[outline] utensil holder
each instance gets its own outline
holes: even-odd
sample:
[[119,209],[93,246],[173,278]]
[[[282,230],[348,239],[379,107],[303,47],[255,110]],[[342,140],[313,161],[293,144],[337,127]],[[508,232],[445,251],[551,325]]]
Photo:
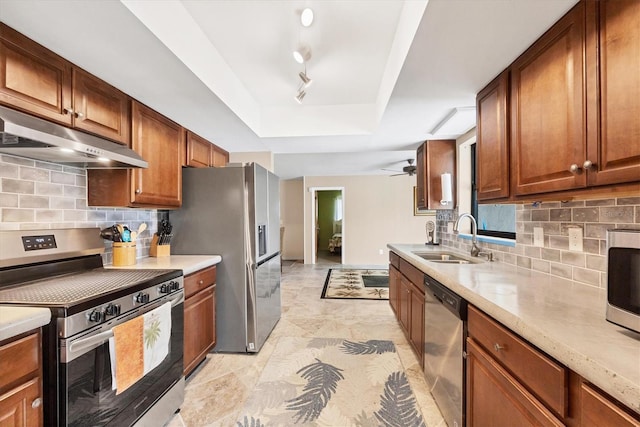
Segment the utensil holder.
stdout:
[[167,245],[158,245],[158,236],[154,234],[150,247],[149,255],[152,257],[165,257],[170,256],[170,245],[166,244]]
[[113,242],[113,266],[127,266],[136,264],[136,244],[131,242]]

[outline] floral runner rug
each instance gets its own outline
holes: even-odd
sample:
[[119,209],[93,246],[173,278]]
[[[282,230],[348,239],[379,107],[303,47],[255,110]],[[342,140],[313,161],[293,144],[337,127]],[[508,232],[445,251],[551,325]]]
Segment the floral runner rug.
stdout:
[[389,300],[389,278],[387,269],[330,269],[328,273],[322,293],[320,298],[341,299],[364,299]]
[[281,337],[266,365],[259,380],[240,413],[237,427],[291,426],[356,426],[421,427],[425,426],[423,419],[392,341],[373,340],[362,342],[331,338]]

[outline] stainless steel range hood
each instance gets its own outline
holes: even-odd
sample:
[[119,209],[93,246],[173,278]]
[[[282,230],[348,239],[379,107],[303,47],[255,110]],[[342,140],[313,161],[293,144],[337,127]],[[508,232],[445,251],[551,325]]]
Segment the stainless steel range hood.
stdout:
[[149,164],[134,151],[123,145],[31,116],[11,109],[0,106],[0,153],[82,168],[97,169],[138,168],[147,168]]

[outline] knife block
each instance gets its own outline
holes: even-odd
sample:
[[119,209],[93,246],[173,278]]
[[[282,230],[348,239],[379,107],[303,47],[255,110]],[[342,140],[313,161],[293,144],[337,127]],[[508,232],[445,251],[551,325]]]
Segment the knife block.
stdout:
[[151,242],[149,255],[152,257],[163,257],[170,256],[170,245],[158,245],[158,235],[154,234]]
[[136,264],[136,244],[131,242],[113,242],[113,266],[128,266]]

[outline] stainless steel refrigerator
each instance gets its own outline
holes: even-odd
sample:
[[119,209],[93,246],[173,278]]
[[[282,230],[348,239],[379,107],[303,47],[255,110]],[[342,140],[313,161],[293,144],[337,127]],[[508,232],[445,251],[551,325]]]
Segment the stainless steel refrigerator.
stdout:
[[281,298],[280,279],[281,270],[280,249],[279,178],[255,162],[242,165],[232,165],[222,168],[205,168],[183,169],[183,200],[181,209],[170,212],[169,217],[173,225],[172,254],[217,254],[222,256],[222,262],[217,265],[216,308],[216,327],[217,341],[214,352],[258,352],[281,317]]

